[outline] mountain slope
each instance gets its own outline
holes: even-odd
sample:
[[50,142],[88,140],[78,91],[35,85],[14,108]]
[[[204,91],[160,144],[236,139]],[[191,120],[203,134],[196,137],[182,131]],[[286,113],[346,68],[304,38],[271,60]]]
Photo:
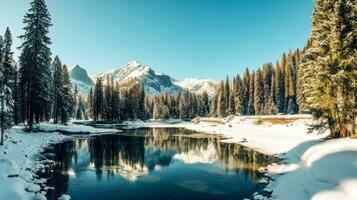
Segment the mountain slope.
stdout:
[[114,80],[114,82],[118,82],[120,84],[124,84],[134,79],[138,79],[140,81],[144,84],[146,93],[149,95],[161,94],[166,92],[175,93],[181,90],[181,88],[174,84],[174,79],[167,75],[157,73],[149,67],[143,66],[136,61],[132,61],[125,66],[121,68],[102,73],[91,78],[95,82],[97,78],[101,78],[105,81],[108,76]]
[[178,81],[174,84],[176,84],[182,88],[187,89],[191,92],[198,94],[201,94],[206,91],[209,94],[207,95],[212,97],[215,95],[216,91],[216,87],[217,83],[215,81],[208,79],[203,79],[187,78],[181,81]]
[[148,67],[142,65],[136,61],[131,61],[126,65],[120,68],[98,74],[89,79],[87,72],[84,69],[77,65],[70,72],[71,81],[73,85],[77,87],[81,94],[87,94],[98,78],[102,78],[105,84],[108,77],[116,82],[120,84],[124,84],[129,82],[133,80],[137,80],[143,83],[145,87],[145,91],[147,95],[153,95],[167,93],[177,93],[186,89],[194,93],[201,94],[205,91],[207,91],[208,95],[212,97],[215,93],[216,87],[216,82],[208,79],[200,80],[192,78],[184,79],[183,81],[179,81],[165,74],[157,73],[152,69]]

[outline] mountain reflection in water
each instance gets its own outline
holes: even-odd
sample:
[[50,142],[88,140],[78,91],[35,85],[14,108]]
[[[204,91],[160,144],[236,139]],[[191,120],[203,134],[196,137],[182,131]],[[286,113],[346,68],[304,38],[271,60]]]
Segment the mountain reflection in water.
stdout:
[[[131,130],[118,134],[98,136],[92,138],[78,139],[55,145],[53,150],[55,165],[43,176],[50,177],[48,184],[56,189],[48,192],[48,199],[56,199],[62,194],[74,193],[73,197],[84,187],[90,187],[87,183],[97,184],[102,181],[110,181],[118,176],[122,177],[120,185],[134,183],[142,181],[146,182],[157,183],[166,176],[165,171],[169,174],[173,182],[177,181],[176,187],[189,189],[197,195],[205,192],[208,184],[214,184],[214,180],[207,179],[207,183],[196,182],[203,178],[201,174],[199,180],[181,180],[187,173],[193,173],[193,169],[202,171],[213,176],[228,178],[240,175],[240,180],[247,180],[251,186],[247,194],[253,192],[256,183],[261,175],[258,169],[267,165],[276,159],[235,144],[220,142],[220,137],[213,135],[201,134],[184,129],[170,128],[152,128]],[[95,180],[89,179],[90,174],[95,174]],[[217,191],[216,195],[232,191]],[[166,199],[180,199],[180,196],[176,197],[171,196]],[[138,197],[130,196],[134,199],[141,199]],[[108,196],[102,199],[113,199]],[[183,173],[172,177],[176,173]],[[156,171],[159,175],[153,175]]]

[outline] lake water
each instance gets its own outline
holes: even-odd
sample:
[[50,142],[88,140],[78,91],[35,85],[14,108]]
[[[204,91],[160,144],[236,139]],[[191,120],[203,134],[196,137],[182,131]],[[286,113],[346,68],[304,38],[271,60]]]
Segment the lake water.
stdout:
[[47,185],[56,188],[47,192],[47,199],[52,200],[57,200],[62,193],[69,194],[73,200],[140,200],[144,199],[153,200],[160,199],[171,200],[209,200],[213,199],[236,200],[247,198],[252,198],[253,193],[257,192],[261,193],[265,185],[258,180],[263,176],[257,170],[274,161],[275,159],[235,144],[222,143],[218,136],[208,135],[177,128],[151,128],[145,129],[127,130],[119,134],[97,136],[83,139],[78,139],[54,145],[52,149],[46,151],[48,158],[54,160],[55,164],[45,173],[40,176],[50,177]]

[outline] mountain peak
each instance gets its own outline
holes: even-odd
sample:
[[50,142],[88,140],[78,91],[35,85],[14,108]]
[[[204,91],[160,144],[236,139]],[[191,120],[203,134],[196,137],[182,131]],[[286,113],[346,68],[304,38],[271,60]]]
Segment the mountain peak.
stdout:
[[95,86],[93,82],[88,75],[86,70],[78,65],[73,66],[75,67],[70,67],[69,69],[69,73],[71,81],[73,87],[77,87],[79,93],[84,95],[88,93],[91,87]]
[[[216,84],[214,81],[207,79],[201,80],[193,78],[187,78],[182,81],[178,81],[171,77],[167,75],[161,73],[157,73],[152,69],[146,66],[141,65],[138,61],[134,60],[128,63],[122,67],[114,69],[110,71],[101,73],[97,75],[92,77],[91,83],[89,83],[88,80],[83,80],[87,76],[86,71],[84,74],[82,67],[76,66],[72,69],[71,74],[72,84],[76,83],[77,87],[82,84],[83,88],[85,86],[81,83],[88,82],[88,85],[86,88],[89,92],[90,87],[93,87],[94,83],[99,78],[106,80],[107,76],[116,82],[120,84],[124,84],[134,79],[139,81],[144,84],[146,94],[151,95],[162,94],[167,92],[170,93],[176,93],[185,89],[187,89],[191,92],[201,94],[205,91],[207,92],[209,96],[213,96],[215,92]],[[79,77],[76,75],[80,74]]]

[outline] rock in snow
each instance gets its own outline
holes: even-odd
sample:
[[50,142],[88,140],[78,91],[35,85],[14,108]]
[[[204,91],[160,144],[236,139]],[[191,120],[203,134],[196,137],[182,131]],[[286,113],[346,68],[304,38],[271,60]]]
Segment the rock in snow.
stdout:
[[34,192],[32,193],[40,192],[41,188],[39,185],[35,184],[31,184],[30,186],[26,187],[26,189],[25,190],[29,192]]
[[40,193],[36,193],[35,198],[35,200],[47,200],[47,199],[44,194]]
[[69,195],[63,194],[62,193],[61,197],[57,198],[60,200],[70,200],[71,198]]

